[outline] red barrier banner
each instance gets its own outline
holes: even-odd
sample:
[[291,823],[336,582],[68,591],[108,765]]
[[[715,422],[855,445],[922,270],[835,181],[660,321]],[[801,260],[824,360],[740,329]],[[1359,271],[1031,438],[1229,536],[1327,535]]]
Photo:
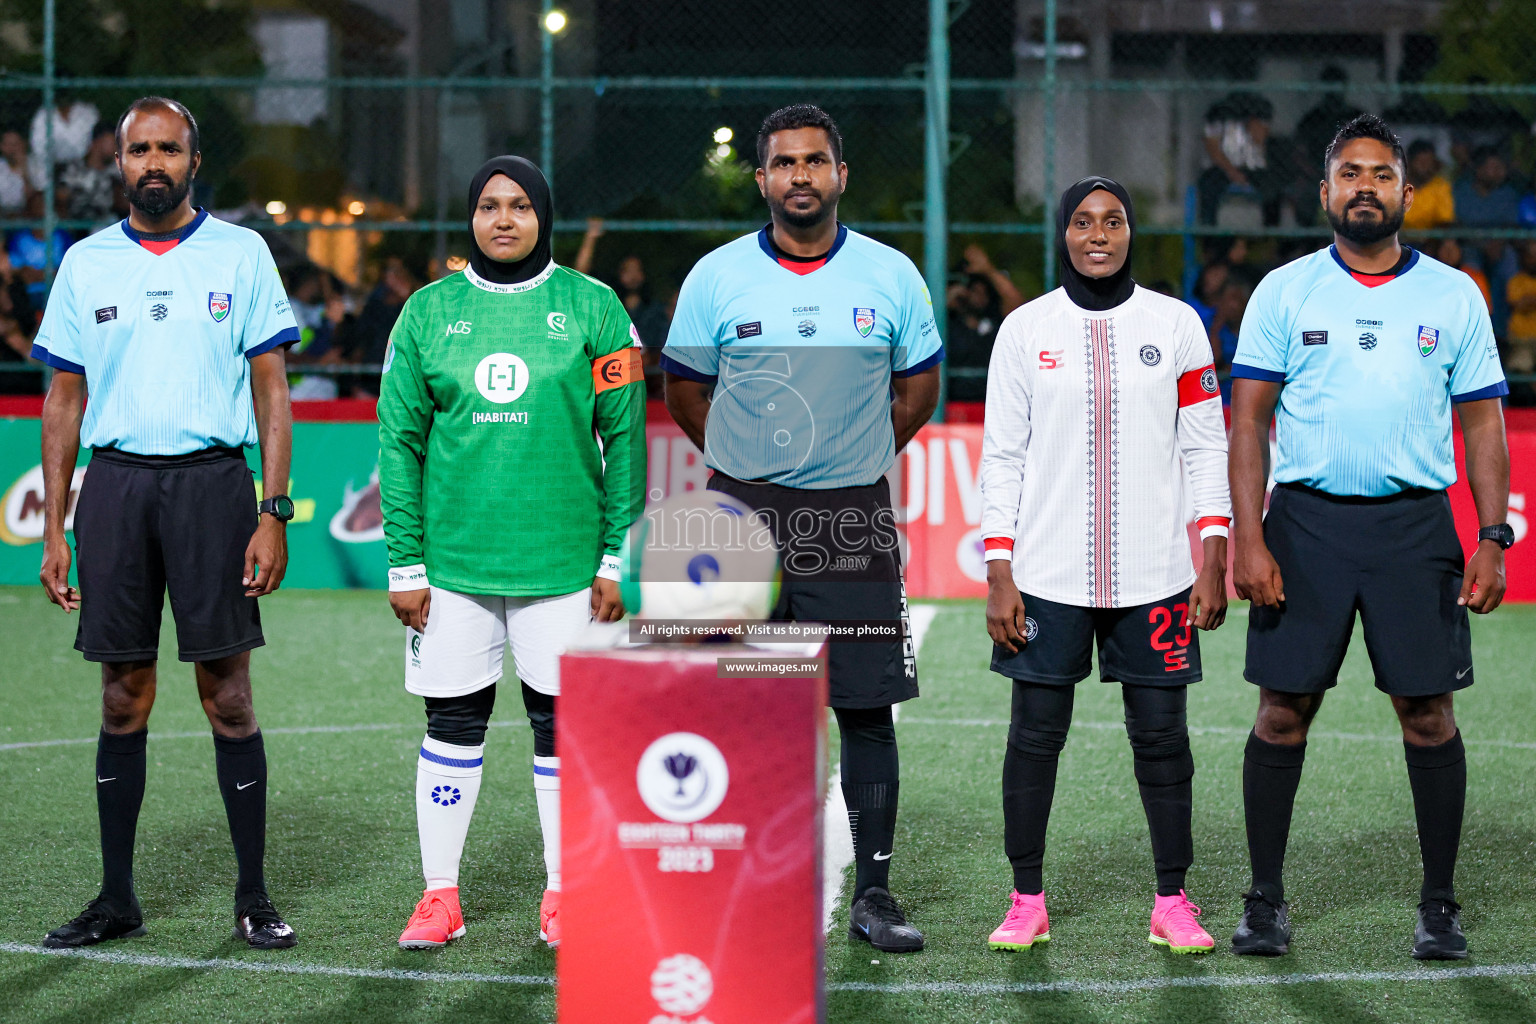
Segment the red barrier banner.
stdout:
[[813,677],[772,674],[771,664],[789,659],[769,649],[712,645],[700,648],[659,647],[571,652],[562,657],[559,746],[562,772],[562,942],[558,964],[558,1016],[562,1024],[815,1024],[823,1019],[822,819],[827,757],[825,650]]
[[[892,500],[904,530],[907,593],[912,597],[985,597],[986,569],[980,528],[982,503],[978,476],[983,428],[978,422],[926,425],[899,455],[890,476]],[[1536,540],[1529,539],[1528,515],[1536,511],[1536,419],[1511,411],[1508,434],[1511,463],[1510,521],[1518,541],[1507,555],[1508,601],[1536,601]],[[709,473],[697,448],[673,426],[654,421],[647,426],[650,443],[650,499],[654,501],[675,491],[705,487]],[[1449,490],[1458,531],[1468,555],[1476,546],[1477,518],[1465,476],[1464,452],[1459,430],[1455,442],[1459,481]],[[1200,546],[1192,530],[1192,549],[1197,566],[1203,561]]]

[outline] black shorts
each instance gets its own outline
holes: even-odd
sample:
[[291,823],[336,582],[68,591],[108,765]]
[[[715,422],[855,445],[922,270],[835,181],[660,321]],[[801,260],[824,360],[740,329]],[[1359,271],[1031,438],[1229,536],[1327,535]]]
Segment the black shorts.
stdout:
[[1020,593],[1026,610],[1025,644],[1017,654],[994,644],[991,668],[998,673],[1020,681],[1050,685],[1073,685],[1090,675],[1092,647],[1097,639],[1101,681],[1148,686],[1182,686],[1202,680],[1198,635],[1189,614],[1189,587],[1174,596],[1133,607],[1097,608],[1063,604]]
[[1264,523],[1264,538],[1280,569],[1286,600],[1282,609],[1253,607],[1249,617],[1245,678],[1267,689],[1293,693],[1318,693],[1336,685],[1358,610],[1378,689],[1395,696],[1432,696],[1471,686],[1473,679],[1468,611],[1457,603],[1463,579],[1464,559],[1446,492],[1419,490],[1383,498],[1340,498],[1297,485],[1275,486]]
[[244,555],[257,524],[254,482],[241,450],[216,448],[179,456],[141,456],[110,449],[95,449],[77,501],[74,526],[81,607],[75,647],[90,661],[111,662],[157,660],[161,617],[168,588],[181,661],[212,661],[264,645],[257,600],[244,594]]
[[710,479],[709,488],[731,495],[766,514],[781,550],[782,584],[773,619],[809,622],[874,621],[902,623],[901,640],[871,642],[829,641],[829,705],[835,708],[861,709],[887,706],[918,697],[915,653],[911,640],[897,534],[886,479],[867,486],[815,490],[743,482],[716,471]]

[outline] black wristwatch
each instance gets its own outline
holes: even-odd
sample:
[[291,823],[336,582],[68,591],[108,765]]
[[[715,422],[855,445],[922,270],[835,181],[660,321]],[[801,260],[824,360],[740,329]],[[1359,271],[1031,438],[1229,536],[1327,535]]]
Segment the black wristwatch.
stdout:
[[295,514],[295,508],[292,499],[286,495],[276,495],[261,501],[258,506],[258,514],[268,514],[274,517],[279,522],[286,523],[292,520]]
[[1506,550],[1514,544],[1516,537],[1513,529],[1507,522],[1493,525],[1480,528],[1478,535],[1479,541],[1490,540],[1498,544],[1501,548]]

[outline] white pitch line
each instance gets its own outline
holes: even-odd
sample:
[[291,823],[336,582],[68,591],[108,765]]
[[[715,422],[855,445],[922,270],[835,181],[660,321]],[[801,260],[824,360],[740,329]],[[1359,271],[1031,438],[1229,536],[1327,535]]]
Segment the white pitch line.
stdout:
[[[846,803],[840,784],[840,769],[834,766],[829,780],[827,798],[824,808],[823,830],[824,844],[822,866],[824,932],[830,932],[841,908],[838,899],[845,870],[854,860],[853,840],[848,823]],[[909,603],[908,617],[913,637],[914,653],[919,651],[926,633],[940,610],[940,605]],[[892,705],[893,720],[899,720],[901,704]]]
[[[890,983],[836,982],[826,985],[828,992],[862,992],[897,995],[915,993],[967,996],[1064,993],[1118,995],[1178,988],[1237,988],[1337,983],[1442,981],[1536,976],[1536,963],[1515,964],[1383,971],[1180,977],[1156,976],[1123,981],[975,982]],[[271,960],[195,959],[94,949],[51,949],[15,942],[0,942],[0,952],[70,958],[118,966],[195,970],[223,970],[400,981],[485,984],[549,987],[555,984],[554,976],[421,971],[385,968],[359,968]]]
[[227,970],[409,981],[429,981],[552,986],[556,980],[550,976],[481,974],[454,972],[436,972],[381,968],[371,969],[263,960],[195,959],[92,949],[53,949],[13,942],[2,942],[0,952],[32,954],[80,959],[117,965],[198,970]]
[[889,994],[922,993],[951,994],[969,996],[1060,993],[1075,994],[1125,994],[1179,988],[1239,988],[1334,983],[1443,981],[1488,978],[1536,976],[1536,963],[1435,969],[1425,968],[1400,971],[1378,971],[1257,975],[1168,977],[1159,976],[1121,981],[1070,981],[996,983],[974,982],[894,983],[841,982],[827,985],[827,991],[866,992]]
[[[425,729],[422,725],[411,723],[369,723],[365,724],[262,728],[263,735],[289,735],[342,733],[415,729]],[[99,737],[92,737],[19,742],[0,744],[0,751],[72,745],[95,744]],[[150,739],[155,740],[208,738],[211,734],[209,730],[180,732],[150,733]],[[526,726],[526,720],[513,719],[506,721],[490,723],[490,728],[500,728]]]

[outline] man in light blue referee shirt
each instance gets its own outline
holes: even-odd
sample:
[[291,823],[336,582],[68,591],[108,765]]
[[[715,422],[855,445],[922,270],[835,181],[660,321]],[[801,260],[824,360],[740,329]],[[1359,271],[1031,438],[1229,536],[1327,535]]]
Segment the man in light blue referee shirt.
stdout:
[[[40,578],[50,599],[66,612],[80,611],[75,648],[102,666],[103,723],[95,762],[104,883],[83,913],[45,936],[48,947],[84,946],[144,931],[132,874],[134,835],[145,785],[147,722],[154,702],[162,605],[169,590],[181,661],[193,661],[199,696],[213,730],[217,772],[236,856],[235,936],[255,948],[283,948],[296,941],[267,896],[263,874],[267,769],[263,743],[252,707],[248,652],[263,643],[257,599],[278,589],[287,564],[285,528],[294,511],[287,490],[292,427],[282,350],[300,336],[272,256],[261,236],[195,209],[188,198],[200,160],[197,123],[185,106],[159,96],[133,102],[117,124],[117,158],[130,202],[129,218],[74,245],[62,261],[32,354],[54,368],[42,422],[46,550]],[[76,552],[73,558],[63,529],[71,480],[82,442],[94,451],[75,509]],[[259,506],[243,449],[259,444],[267,498]],[[78,561],[79,591],[68,584],[72,559]]]
[[[1375,115],[1361,115],[1341,128],[1327,151],[1320,199],[1333,228],[1335,244],[1270,273],[1253,293],[1234,360],[1230,473],[1234,513],[1234,582],[1238,595],[1251,600],[1245,677],[1260,687],[1260,710],[1245,752],[1244,791],[1252,883],[1232,945],[1239,954],[1282,955],[1291,938],[1281,873],[1308,728],[1339,672],[1358,610],[1377,686],[1390,696],[1401,725],[1424,870],[1413,950],[1417,959],[1464,959],[1468,954],[1452,883],[1465,802],[1466,765],[1451,694],[1473,683],[1468,612],[1491,613],[1504,596],[1504,551],[1515,539],[1506,519],[1510,475],[1500,399],[1508,393],[1484,300],[1469,276],[1400,244],[1397,234],[1413,195],[1398,137]],[[1461,418],[1468,476],[1481,527],[1474,556],[1466,563],[1445,490],[1456,480],[1451,407]],[[1279,442],[1267,516],[1264,501],[1272,414]]]
[[[683,284],[662,359],[668,409],[715,471],[708,486],[745,501],[769,520],[782,553],[783,584],[775,618],[815,622],[879,620],[906,630],[906,607],[895,524],[885,473],[936,406],[942,346],[923,279],[907,256],[837,223],[836,204],[848,181],[840,133],[831,117],[815,106],[798,104],[769,114],[757,136],[758,185],[770,208],[771,224],[705,255]],[[900,779],[891,705],[918,696],[915,660],[909,636],[883,642],[830,642],[829,696],[841,733],[842,787],[854,836],[856,876],[849,934],[889,953],[921,950],[924,936],[909,924],[888,888]]]

